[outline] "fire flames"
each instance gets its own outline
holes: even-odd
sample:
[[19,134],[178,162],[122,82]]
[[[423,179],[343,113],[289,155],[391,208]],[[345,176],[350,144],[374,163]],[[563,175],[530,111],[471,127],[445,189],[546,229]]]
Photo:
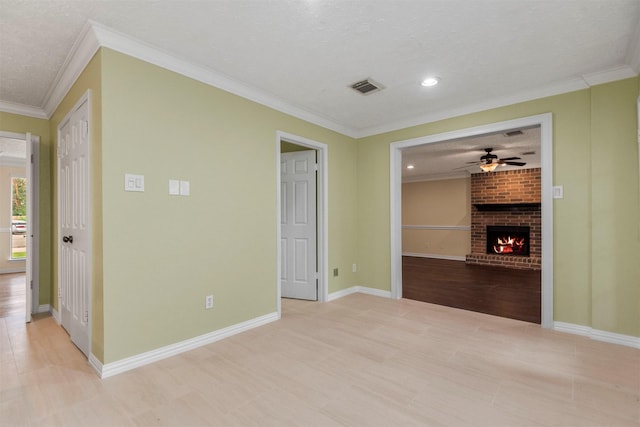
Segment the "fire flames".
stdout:
[[517,237],[505,236],[497,238],[497,243],[493,245],[494,252],[498,254],[514,253],[525,252],[525,237]]

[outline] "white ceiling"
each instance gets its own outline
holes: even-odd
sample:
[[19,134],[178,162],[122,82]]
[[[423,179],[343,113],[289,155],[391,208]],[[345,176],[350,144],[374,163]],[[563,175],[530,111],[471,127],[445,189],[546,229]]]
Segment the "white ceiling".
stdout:
[[[504,132],[492,133],[474,137],[455,139],[423,145],[402,150],[402,182],[467,177],[472,173],[483,173],[479,167],[480,157],[486,154],[485,148],[493,148],[492,153],[500,158],[521,157],[517,162],[527,163],[523,166],[500,165],[495,171],[503,171],[517,169],[541,168],[541,162],[540,150],[541,144],[540,126],[526,128],[520,128],[522,135],[509,136]],[[408,165],[413,165],[414,169],[407,169]]]
[[[150,1],[144,0],[98,1],[0,0],[0,109],[49,113],[48,108],[67,58],[89,20],[164,53],[239,84],[269,104],[300,113],[296,115],[352,136],[363,136],[496,106],[586,87],[591,84],[636,75],[640,69],[640,0],[216,0]],[[383,91],[365,96],[350,90],[349,85],[368,76],[386,87]],[[434,88],[421,88],[420,81],[427,75],[438,75],[442,82]]]

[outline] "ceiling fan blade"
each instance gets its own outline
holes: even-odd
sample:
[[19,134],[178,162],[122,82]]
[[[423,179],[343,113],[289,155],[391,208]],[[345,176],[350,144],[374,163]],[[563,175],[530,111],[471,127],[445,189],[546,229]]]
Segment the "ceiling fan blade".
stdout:
[[470,162],[465,162],[470,165],[474,165],[484,163],[483,161],[474,161]]
[[515,160],[519,160],[522,158],[518,157],[510,157],[506,158],[501,158],[501,160],[506,161]]
[[506,162],[501,162],[507,165],[518,166],[523,166],[527,164],[525,162],[521,162],[505,161]]

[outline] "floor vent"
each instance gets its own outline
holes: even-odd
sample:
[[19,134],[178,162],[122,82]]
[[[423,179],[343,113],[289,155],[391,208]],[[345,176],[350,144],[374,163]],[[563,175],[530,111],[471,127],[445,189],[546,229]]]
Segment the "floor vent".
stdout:
[[350,87],[355,90],[364,95],[367,95],[376,92],[380,91],[385,88],[380,84],[370,79],[366,79],[353,84]]

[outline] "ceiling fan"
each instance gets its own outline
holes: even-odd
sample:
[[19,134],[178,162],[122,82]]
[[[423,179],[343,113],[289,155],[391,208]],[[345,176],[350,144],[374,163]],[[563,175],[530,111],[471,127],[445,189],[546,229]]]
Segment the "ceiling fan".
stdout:
[[486,148],[483,150],[487,153],[480,157],[480,161],[470,162],[466,162],[469,164],[478,164],[480,168],[485,172],[489,172],[493,171],[500,165],[523,166],[527,164],[524,162],[518,162],[513,160],[520,160],[520,157],[509,157],[500,159],[496,154],[492,154],[493,148]]

